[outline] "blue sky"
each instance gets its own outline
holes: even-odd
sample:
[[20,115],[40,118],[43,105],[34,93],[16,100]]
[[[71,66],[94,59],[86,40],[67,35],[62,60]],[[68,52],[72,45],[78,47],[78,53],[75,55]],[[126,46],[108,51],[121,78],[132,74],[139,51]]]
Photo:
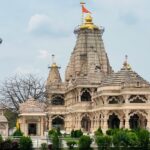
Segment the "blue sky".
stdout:
[[[56,61],[59,66],[61,66],[61,74],[64,78],[64,72],[75,44],[76,38],[73,32],[74,28],[80,24],[81,20],[81,13],[80,0],[11,0],[0,0],[0,37],[3,38],[3,42],[0,46],[0,81],[2,81],[6,78],[19,73],[33,73],[38,74],[46,79],[49,71],[47,67],[52,63],[51,55],[56,54]],[[126,53],[128,56],[132,69],[139,73],[141,76],[150,81],[150,39],[150,0],[85,0],[87,8],[91,11],[96,25],[105,27],[103,38],[106,50],[111,64],[114,70],[117,71],[121,69]]]

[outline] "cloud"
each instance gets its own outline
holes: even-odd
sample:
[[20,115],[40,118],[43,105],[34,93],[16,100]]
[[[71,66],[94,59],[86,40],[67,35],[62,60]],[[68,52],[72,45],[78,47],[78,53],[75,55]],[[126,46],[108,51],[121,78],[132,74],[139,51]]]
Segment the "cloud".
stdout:
[[29,21],[28,26],[28,32],[33,33],[43,34],[41,33],[45,34],[48,33],[52,30],[50,29],[51,25],[51,22],[48,16],[39,14],[36,14],[32,16]]
[[62,37],[67,36],[71,33],[69,32],[68,31],[68,27],[67,29],[66,23],[63,22],[63,21],[55,19],[43,14],[36,14],[32,16],[31,17],[29,21],[27,31],[32,34],[38,36],[51,36],[55,37],[53,36]]
[[39,54],[37,57],[41,59],[49,59],[50,56],[48,51],[46,50],[41,50],[40,49]]

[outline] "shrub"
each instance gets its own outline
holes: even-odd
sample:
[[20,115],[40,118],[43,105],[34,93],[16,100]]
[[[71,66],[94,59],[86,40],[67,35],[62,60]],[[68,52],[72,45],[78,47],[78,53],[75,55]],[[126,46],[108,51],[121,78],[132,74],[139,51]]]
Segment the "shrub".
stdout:
[[112,138],[110,136],[106,135],[107,136],[97,136],[96,141],[97,146],[98,144],[98,150],[109,150],[112,144]]
[[89,150],[92,142],[92,139],[88,136],[83,135],[83,136],[80,137],[79,141],[78,145],[79,143],[79,150]]
[[10,150],[19,150],[19,145],[17,141],[13,141],[12,144],[12,149]]
[[148,145],[150,141],[149,138],[150,135],[148,131],[144,129],[137,129],[135,132],[138,138],[139,144],[139,146],[145,149],[148,149]]
[[5,150],[12,150],[12,143],[11,139],[7,139],[1,143],[1,145],[0,149]]
[[40,149],[41,150],[48,150],[48,146],[47,143],[42,143]]
[[71,137],[74,138],[80,138],[83,134],[84,133],[80,130],[82,129],[78,130],[72,130],[71,133]]
[[23,136],[23,131],[22,133],[20,129],[15,129],[17,130],[13,133],[13,137],[14,136],[18,137]]
[[71,136],[72,138],[75,137],[75,131],[73,129],[71,132]]
[[55,129],[50,129],[52,130],[49,130],[48,134],[50,139],[51,138],[56,134],[57,134],[57,131]]
[[106,134],[111,136],[115,134],[119,131],[123,129],[108,129],[106,132]]
[[75,147],[73,146],[77,144],[76,141],[70,140],[72,141],[67,141],[67,145],[69,149],[70,150],[71,150]]
[[137,135],[133,132],[128,132],[127,134],[128,146],[133,147],[137,147],[139,144]]
[[1,135],[0,136],[0,143],[4,142],[3,141],[3,139]]
[[59,148],[59,143],[60,145],[59,140],[57,133],[55,134],[53,134],[52,139],[52,145],[53,143],[52,148],[54,150],[58,150]]
[[127,147],[128,145],[128,139],[127,132],[122,130],[119,131],[114,134],[113,135],[113,144],[118,147],[123,146],[123,147]]
[[99,136],[103,135],[103,133],[101,129],[102,128],[99,128],[94,132],[95,136]]
[[30,137],[28,137],[22,136],[20,139],[20,150],[32,150],[32,141]]
[[56,130],[56,131],[59,137],[60,136],[62,135],[60,131],[60,130],[59,126]]

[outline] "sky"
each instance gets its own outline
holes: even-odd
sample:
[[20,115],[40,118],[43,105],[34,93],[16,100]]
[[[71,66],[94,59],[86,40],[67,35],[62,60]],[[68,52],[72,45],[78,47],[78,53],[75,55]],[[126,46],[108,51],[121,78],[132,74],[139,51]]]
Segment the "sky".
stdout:
[[[80,0],[8,0],[0,0],[0,36],[3,40],[3,42],[0,46],[0,82],[16,74],[37,74],[46,80],[49,71],[48,67],[52,62],[51,54],[55,54],[55,60],[60,67],[61,75],[64,81],[64,73],[74,47],[76,41],[76,37],[73,32],[76,27],[81,24],[81,11]],[[150,0],[84,0],[86,3],[86,7],[91,11],[94,22],[97,26],[103,26],[105,30],[103,37],[105,48],[109,58],[110,63],[115,72],[121,69],[126,54],[128,56],[128,60],[133,70],[150,82],[150,8]]]

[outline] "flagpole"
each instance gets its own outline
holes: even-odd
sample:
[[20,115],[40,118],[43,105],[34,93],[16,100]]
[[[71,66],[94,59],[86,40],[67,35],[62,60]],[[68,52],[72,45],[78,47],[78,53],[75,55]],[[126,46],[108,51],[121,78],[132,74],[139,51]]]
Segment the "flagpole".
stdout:
[[[82,25],[84,22],[84,12],[82,10],[81,22]],[[82,6],[86,3],[84,2],[80,2],[81,6],[82,9]]]

